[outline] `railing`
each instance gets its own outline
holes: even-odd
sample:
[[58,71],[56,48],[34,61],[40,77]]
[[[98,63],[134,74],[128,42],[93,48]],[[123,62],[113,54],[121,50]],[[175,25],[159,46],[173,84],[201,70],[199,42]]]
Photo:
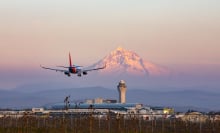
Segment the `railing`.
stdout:
[[5,132],[12,133],[220,133],[220,121],[214,120],[214,116],[208,115],[210,116],[205,115],[207,119],[202,119],[201,115],[192,115],[192,117],[187,117],[187,119],[173,118],[166,118],[165,115],[152,115],[151,119],[146,118],[141,115],[134,115],[136,114],[128,115],[121,115],[109,114],[111,113],[105,115],[101,114],[76,114],[66,113],[68,114],[63,113],[58,115],[36,115],[28,114],[21,117],[15,114],[7,116],[0,118],[0,133],[7,133]]

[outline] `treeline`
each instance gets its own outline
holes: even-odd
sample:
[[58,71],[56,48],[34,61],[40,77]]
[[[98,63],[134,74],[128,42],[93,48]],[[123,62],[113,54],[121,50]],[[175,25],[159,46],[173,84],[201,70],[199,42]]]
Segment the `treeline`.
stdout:
[[0,133],[220,133],[220,121],[215,121],[197,122],[198,123],[188,121],[184,122],[180,120],[176,119],[166,119],[144,120],[137,117],[133,117],[129,119],[122,117],[109,116],[105,118],[95,117],[91,115],[84,115],[86,116],[74,117],[44,117],[26,116],[18,118],[10,117],[6,117],[0,118]]

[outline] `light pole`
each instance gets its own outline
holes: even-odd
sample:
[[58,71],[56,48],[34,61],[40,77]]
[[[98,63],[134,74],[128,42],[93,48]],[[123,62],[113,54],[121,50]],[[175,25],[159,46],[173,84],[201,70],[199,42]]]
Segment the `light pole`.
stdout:
[[64,100],[65,107],[63,108],[67,111],[68,110],[70,106],[70,102],[69,101],[70,95],[68,96],[66,96]]

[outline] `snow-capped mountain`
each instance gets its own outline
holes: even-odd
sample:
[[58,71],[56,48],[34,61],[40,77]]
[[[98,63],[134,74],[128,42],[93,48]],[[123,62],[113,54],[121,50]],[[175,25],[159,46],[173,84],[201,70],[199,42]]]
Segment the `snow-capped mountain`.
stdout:
[[120,47],[117,48],[117,49],[113,51],[108,55],[98,62],[93,65],[92,67],[100,67],[106,64],[106,68],[102,70],[101,69],[98,73],[102,75],[123,75],[142,76],[160,76],[169,74],[169,70],[165,69],[165,68],[147,61],[146,61],[139,56],[139,55],[132,51],[127,50]]

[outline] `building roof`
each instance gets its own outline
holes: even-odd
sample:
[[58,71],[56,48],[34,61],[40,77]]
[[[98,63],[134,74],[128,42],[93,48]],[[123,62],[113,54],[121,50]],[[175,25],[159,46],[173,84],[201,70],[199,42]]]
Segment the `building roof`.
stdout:
[[[81,103],[79,104],[71,103],[69,107],[67,108],[72,109],[112,109],[123,110],[127,110],[127,108],[134,108],[138,105],[141,105],[137,103],[123,103],[125,104],[119,103],[104,103],[98,104],[94,103],[94,104]],[[64,109],[65,106],[64,103],[58,103],[56,104],[50,105],[49,107],[45,107],[49,109],[54,109],[59,110]]]

